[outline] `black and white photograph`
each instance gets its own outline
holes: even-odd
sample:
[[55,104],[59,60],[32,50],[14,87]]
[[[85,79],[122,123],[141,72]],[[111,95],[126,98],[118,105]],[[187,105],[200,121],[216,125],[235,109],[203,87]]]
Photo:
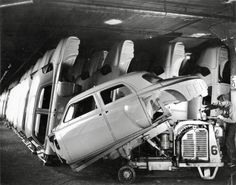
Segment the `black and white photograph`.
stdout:
[[0,185],[118,185],[123,184],[146,185],[236,185],[236,0],[0,0],[0,7]]

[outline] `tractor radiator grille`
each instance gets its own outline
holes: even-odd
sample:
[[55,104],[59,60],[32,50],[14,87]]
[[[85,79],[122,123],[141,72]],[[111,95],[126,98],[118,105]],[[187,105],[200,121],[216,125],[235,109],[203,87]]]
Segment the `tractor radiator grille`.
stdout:
[[194,145],[193,134],[189,134],[188,133],[187,138],[185,141],[184,139],[182,143],[183,145],[183,155],[184,157],[193,158],[194,156]]
[[185,159],[194,160],[198,159],[203,160],[208,160],[208,133],[206,129],[204,129],[198,128],[200,129],[191,130],[184,134],[184,135],[182,138],[182,148],[181,146],[182,152],[182,158]]
[[207,133],[205,130],[200,130],[200,131],[196,133],[196,156],[199,157],[207,157],[208,142]]

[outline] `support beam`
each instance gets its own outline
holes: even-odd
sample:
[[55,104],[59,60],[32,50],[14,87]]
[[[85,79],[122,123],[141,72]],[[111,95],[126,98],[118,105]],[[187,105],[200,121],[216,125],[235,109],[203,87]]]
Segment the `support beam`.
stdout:
[[73,0],[68,1],[56,0],[50,1],[52,0],[48,0],[46,1],[40,1],[41,4],[44,4],[48,6],[50,5],[55,6],[55,5],[62,6],[63,8],[67,7],[71,7],[80,9],[81,11],[100,12],[114,12],[138,14],[143,14],[151,16],[159,17],[161,16],[173,18],[180,17],[184,18],[199,19],[219,19],[232,20],[233,16],[227,16],[220,14],[210,14],[211,12],[206,13],[202,12],[199,12],[187,11],[187,9],[183,10],[175,10],[178,8],[174,7],[171,7],[171,3],[167,3],[164,9],[163,8],[163,4],[156,4],[156,5],[152,7],[148,7],[142,6],[136,4],[132,5],[123,4],[121,3],[117,4],[113,3],[114,4],[107,2],[106,4],[104,3],[92,2],[94,3],[80,2]]
[[10,3],[2,3],[0,4],[0,8],[5,8],[15,6],[24,5],[29,4],[33,4],[34,3],[33,0],[29,0],[27,1],[14,2]]
[[236,123],[236,38],[234,39],[230,39],[229,42],[230,55],[231,67],[231,76],[230,74],[231,78],[231,101],[233,105],[233,121],[234,119]]
[[[233,105],[233,119],[236,123],[236,35],[234,35],[235,33],[232,34],[231,32],[235,30],[230,29],[232,30],[229,30],[228,39],[229,37],[228,41],[230,53],[231,69],[230,80],[231,78],[231,101]],[[234,19],[234,23],[236,23],[236,4],[233,5]],[[236,137],[235,140],[236,142]]]

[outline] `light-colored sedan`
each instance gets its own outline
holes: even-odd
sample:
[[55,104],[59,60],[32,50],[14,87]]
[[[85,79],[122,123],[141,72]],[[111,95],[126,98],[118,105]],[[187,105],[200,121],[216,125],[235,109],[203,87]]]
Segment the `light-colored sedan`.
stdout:
[[182,77],[178,77],[164,80],[150,73],[144,72],[134,72],[94,87],[76,96],[70,100],[65,109],[64,115],[59,125],[53,131],[49,138],[53,146],[55,152],[69,164],[71,164],[93,158],[110,149],[115,149],[120,147],[119,143],[124,143],[130,141],[131,136],[150,127],[154,124],[161,120],[165,121],[169,115],[169,111],[164,106],[192,100],[194,98],[207,95],[207,87],[204,81],[195,76]]

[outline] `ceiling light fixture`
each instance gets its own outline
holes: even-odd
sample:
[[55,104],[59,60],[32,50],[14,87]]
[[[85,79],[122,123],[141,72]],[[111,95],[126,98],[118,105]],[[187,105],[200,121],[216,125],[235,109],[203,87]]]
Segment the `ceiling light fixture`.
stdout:
[[236,2],[236,0],[225,0],[221,3],[225,4],[229,4],[235,2]]
[[106,21],[103,23],[110,25],[115,25],[123,23],[122,22],[122,20],[118,19],[110,19]]
[[200,38],[201,37],[210,36],[212,34],[208,33],[193,33],[195,34],[191,34],[190,37]]

